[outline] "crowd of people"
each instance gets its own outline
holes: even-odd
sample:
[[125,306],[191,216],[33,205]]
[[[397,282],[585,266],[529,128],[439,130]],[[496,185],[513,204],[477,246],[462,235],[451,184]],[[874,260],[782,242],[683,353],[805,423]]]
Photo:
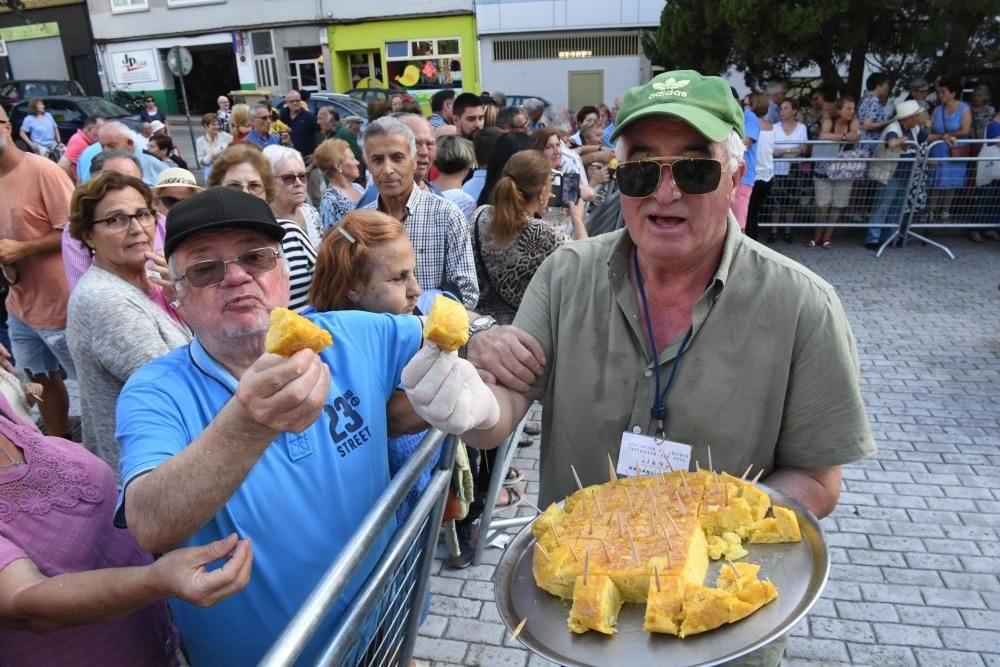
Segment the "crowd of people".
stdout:
[[[921,214],[923,220],[942,223],[998,225],[1000,173],[984,177],[980,162],[946,159],[975,157],[1000,136],[1000,116],[990,102],[990,91],[984,84],[975,88],[971,103],[962,102],[962,80],[945,77],[936,82],[936,98],[932,101],[929,82],[921,78],[910,81],[908,97],[897,104],[890,99],[892,83],[888,74],[877,72],[867,77],[865,95],[859,100],[824,87],[813,92],[806,106],[787,96],[787,87],[778,81],[744,98],[748,174],[741,185],[754,193],[751,197],[737,195],[733,211],[750,236],[757,239],[761,222],[771,227],[766,240],[773,244],[781,233],[786,242],[795,242],[790,229],[781,227],[781,222],[815,223],[815,231],[805,244],[831,250],[836,223],[848,220],[870,224],[863,243],[874,251],[887,244],[907,213]],[[968,233],[973,242],[1000,241],[1000,233],[993,228]]]
[[[840,490],[840,466],[875,451],[859,389],[857,354],[844,312],[829,284],[741,233],[740,217],[796,196],[780,180],[793,165],[754,153],[765,145],[782,158],[808,150],[793,101],[754,95],[744,111],[723,79],[682,71],[663,73],[605,107],[508,106],[500,93],[437,92],[428,117],[402,97],[369,105],[368,118],[341,118],[329,107],[313,115],[293,89],[279,115],[267,103],[250,106],[219,97],[219,112],[204,115],[195,157],[206,187],[171,156],[169,126],[154,102],[145,108],[150,137],[98,118],[73,137],[59,164],[16,147],[6,113],[0,110],[0,259],[9,287],[3,368],[30,381],[0,406],[0,642],[37,661],[125,664],[255,664],[274,641],[430,426],[463,436],[479,491],[459,529],[459,548],[448,565],[468,566],[495,447],[513,432],[534,400],[543,400],[540,503],[555,501],[575,489],[570,462],[587,483],[606,480],[606,453],[626,432],[691,444],[691,458],[706,461],[709,446],[719,468],[738,475],[751,464],[821,517],[833,510]],[[270,310],[291,307],[333,334],[334,344],[318,354],[306,348],[287,358],[263,352]],[[471,339],[460,355],[421,341],[422,315],[440,294],[467,309]],[[413,494],[386,528],[302,656],[312,662],[417,497]],[[854,102],[843,97],[815,119],[819,134],[853,142],[878,129],[854,117]],[[79,381],[83,447],[71,441],[66,377]],[[815,187],[827,227],[834,227],[846,187]],[[523,496],[522,471],[511,469],[497,507],[514,507]],[[669,82],[685,81],[685,97],[657,94]],[[14,403],[38,404],[40,429]],[[781,641],[763,649],[774,665]]]

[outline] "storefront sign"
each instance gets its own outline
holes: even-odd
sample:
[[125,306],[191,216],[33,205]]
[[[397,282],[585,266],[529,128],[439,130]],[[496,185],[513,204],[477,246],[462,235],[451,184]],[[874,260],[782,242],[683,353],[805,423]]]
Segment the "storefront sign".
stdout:
[[60,32],[58,23],[54,22],[8,27],[0,29],[0,39],[10,42],[25,40],[59,36]]
[[158,80],[158,55],[154,49],[135,49],[126,51],[110,52],[109,57],[115,80],[119,84],[123,84],[147,82],[154,82]]

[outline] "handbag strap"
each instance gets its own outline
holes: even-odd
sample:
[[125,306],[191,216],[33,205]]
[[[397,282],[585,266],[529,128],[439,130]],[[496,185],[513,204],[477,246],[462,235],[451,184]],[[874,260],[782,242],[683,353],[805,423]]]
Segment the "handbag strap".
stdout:
[[510,308],[516,311],[517,308],[510,304],[494,286],[489,274],[489,268],[482,255],[482,251],[480,233],[479,219],[483,212],[482,208],[473,220],[473,245],[476,258],[482,267],[486,280],[486,285],[494,293],[497,298]]

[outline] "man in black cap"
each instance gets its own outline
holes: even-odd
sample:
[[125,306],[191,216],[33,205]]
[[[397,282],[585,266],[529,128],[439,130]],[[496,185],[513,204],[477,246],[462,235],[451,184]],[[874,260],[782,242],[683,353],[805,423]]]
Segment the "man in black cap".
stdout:
[[[206,609],[171,601],[175,620],[194,664],[256,664],[317,584],[329,563],[388,485],[386,404],[403,379],[414,413],[406,417],[455,433],[492,426],[500,415],[495,400],[470,364],[429,344],[421,347],[422,322],[414,316],[389,316],[347,311],[310,314],[311,321],[332,333],[334,343],[318,354],[307,348],[287,358],[263,352],[271,309],[288,304],[288,270],[279,245],[284,232],[264,201],[239,191],[214,187],[174,205],[168,216],[164,250],[179,297],[179,310],[196,336],[193,342],[141,368],[130,379],[119,399],[117,438],[122,448],[123,490],[117,520],[126,523],[141,546],[153,553],[215,541],[214,535],[236,531],[253,540],[256,565],[252,583],[227,605]],[[303,653],[303,662],[313,664],[360,583],[367,577],[395,528],[393,521],[379,537],[369,557]]]

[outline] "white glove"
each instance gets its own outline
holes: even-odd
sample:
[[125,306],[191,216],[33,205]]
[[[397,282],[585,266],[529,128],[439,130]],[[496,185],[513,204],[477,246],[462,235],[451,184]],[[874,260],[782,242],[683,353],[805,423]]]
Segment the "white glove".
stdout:
[[488,429],[498,422],[500,415],[499,405],[494,395],[481,379],[472,364],[458,357],[456,352],[444,352],[431,343],[426,342],[403,369],[402,380],[406,393],[417,414],[434,427],[449,434],[461,434],[471,430]]

